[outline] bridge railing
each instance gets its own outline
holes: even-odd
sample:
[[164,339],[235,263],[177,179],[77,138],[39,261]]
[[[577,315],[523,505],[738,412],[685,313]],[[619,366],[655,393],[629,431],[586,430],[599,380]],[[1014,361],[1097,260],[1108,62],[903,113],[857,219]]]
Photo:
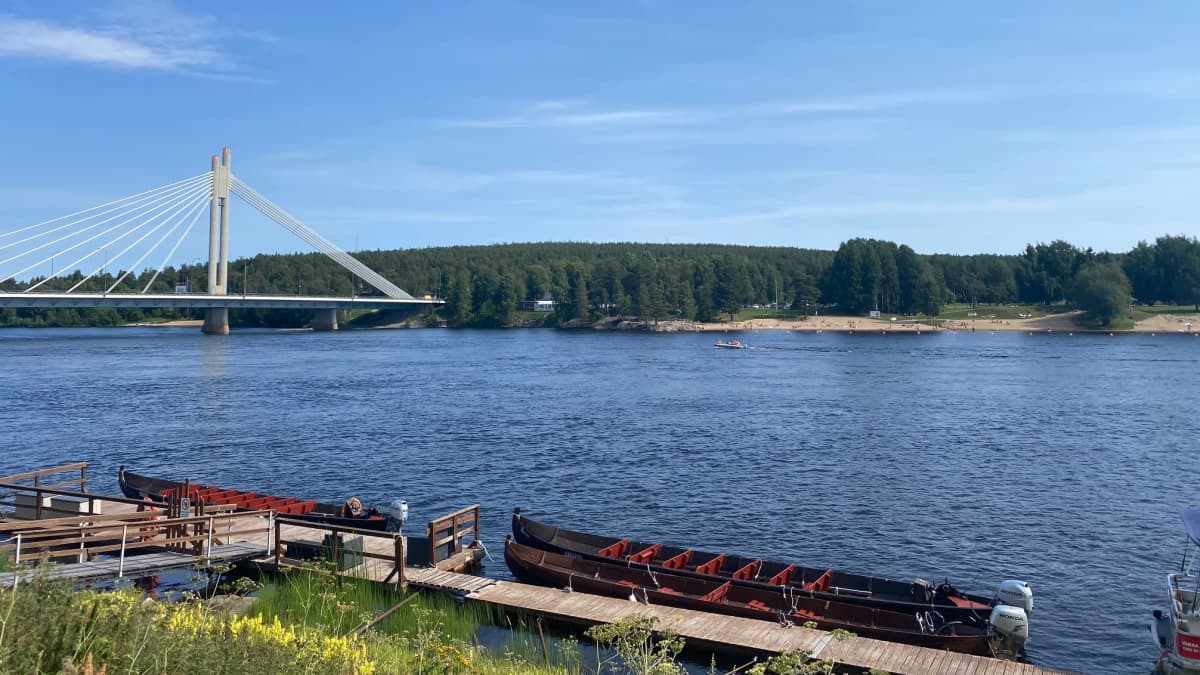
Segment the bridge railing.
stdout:
[[52,520],[0,523],[0,553],[11,557],[12,562],[19,565],[55,559],[73,559],[81,562],[97,555],[117,554],[119,559],[118,576],[123,576],[126,555],[131,551],[149,548],[176,550],[206,559],[214,544],[220,544],[253,535],[265,535],[269,540],[274,513],[267,511],[230,512],[178,518],[161,518],[161,512],[147,511],[115,515],[86,515]]

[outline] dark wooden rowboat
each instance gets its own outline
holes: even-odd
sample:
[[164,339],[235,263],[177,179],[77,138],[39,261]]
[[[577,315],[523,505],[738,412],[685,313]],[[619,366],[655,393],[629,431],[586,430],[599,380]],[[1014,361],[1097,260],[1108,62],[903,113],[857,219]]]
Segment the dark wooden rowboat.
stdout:
[[636,565],[656,572],[732,581],[736,585],[770,589],[777,594],[783,586],[791,593],[819,600],[829,600],[906,613],[935,611],[948,621],[986,627],[994,599],[959,591],[947,583],[936,586],[920,580],[909,582],[856,574],[833,569],[809,567],[742,556],[707,552],[617,537],[595,535],[559,528],[529,519],[516,508],[512,520],[513,537],[520,544],[593,561]]
[[[191,500],[213,505],[234,505],[240,509],[253,510],[273,510],[281,516],[355,528],[385,530],[387,525],[386,517],[374,509],[364,510],[360,517],[344,515],[344,505],[340,506],[311,500],[300,500],[294,497],[280,497],[192,483],[190,487]],[[158,502],[163,500],[165,494],[182,486],[183,482],[145,476],[129,472],[121,465],[118,477],[121,492],[127,497],[133,499],[147,499]]]
[[844,629],[861,636],[965,653],[990,654],[987,628],[956,622],[947,622],[932,611],[911,613],[897,612],[856,604],[822,600],[769,588],[760,588],[733,584],[730,580],[673,574],[630,565],[577,558],[519,544],[509,537],[505,547],[506,563],[514,575],[523,581],[600,595],[622,598],[653,605],[663,605],[763,620],[799,624],[813,622],[822,630]]

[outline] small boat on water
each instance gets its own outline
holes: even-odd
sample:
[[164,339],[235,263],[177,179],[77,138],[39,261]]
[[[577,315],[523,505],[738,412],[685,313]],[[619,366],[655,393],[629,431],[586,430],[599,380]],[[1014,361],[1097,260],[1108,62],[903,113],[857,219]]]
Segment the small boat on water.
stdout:
[[725,341],[719,340],[715,343],[715,347],[727,349],[747,349],[749,346],[736,339]]
[[1200,574],[1193,569],[1200,558],[1200,509],[1187,509],[1180,515],[1186,530],[1185,550],[1179,571],[1167,575],[1168,611],[1155,610],[1150,629],[1160,653],[1156,672],[1172,675],[1200,675]]
[[506,563],[514,575],[523,581],[655,605],[662,605],[797,625],[812,622],[821,630],[844,629],[861,636],[965,653],[991,655],[989,628],[948,621],[933,611],[908,613],[813,598],[772,589],[735,585],[729,580],[680,575],[617,562],[601,562],[563,555],[523,545],[508,537],[505,546]]
[[[191,483],[188,496],[194,503],[200,501],[213,505],[231,505],[248,510],[273,510],[286,517],[317,521],[351,527],[384,531],[389,527],[389,514],[385,514],[374,508],[365,508],[357,498],[349,498],[341,506],[310,500],[301,500],[295,497],[282,497]],[[162,501],[167,494],[183,486],[184,482],[144,476],[130,472],[121,465],[118,476],[120,489],[125,496],[132,499],[146,499],[156,502]],[[407,511],[407,503],[402,506]]]
[[512,517],[513,538],[520,544],[591,561],[633,566],[653,572],[705,578],[821,601],[831,601],[912,614],[924,612],[935,612],[947,621],[982,627],[996,625],[1006,635],[1012,635],[1014,643],[1008,651],[1018,651],[1028,636],[1027,612],[1032,611],[1032,592],[1026,582],[1005,581],[993,597],[962,592],[946,582],[936,586],[922,579],[903,581],[863,575],[827,568],[810,567],[743,556],[700,551],[655,542],[577,532],[538,522],[523,515],[518,507]]

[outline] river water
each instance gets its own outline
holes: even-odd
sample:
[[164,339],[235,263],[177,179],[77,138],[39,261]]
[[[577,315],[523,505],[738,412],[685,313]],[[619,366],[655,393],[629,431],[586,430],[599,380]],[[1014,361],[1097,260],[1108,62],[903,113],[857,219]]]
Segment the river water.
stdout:
[[922,576],[990,594],[1004,578],[1025,579],[1035,591],[1030,661],[1091,673],[1146,673],[1157,655],[1146,630],[1150,610],[1163,604],[1165,575],[1179,560],[1184,536],[1177,513],[1198,503],[1196,433],[1199,339],[1178,335],[1045,335],[966,333],[885,336],[767,332],[740,335],[753,350],[714,350],[714,336],[572,333],[543,330],[470,331],[238,332],[226,338],[202,337],[194,328],[0,329],[0,475],[74,460],[92,462],[92,490],[116,492],[115,468],[337,502],[353,494],[380,505],[399,495],[408,498],[416,523],[474,501],[484,507],[483,537],[496,559],[486,572],[507,576],[500,554],[511,507],[563,526],[903,578]]

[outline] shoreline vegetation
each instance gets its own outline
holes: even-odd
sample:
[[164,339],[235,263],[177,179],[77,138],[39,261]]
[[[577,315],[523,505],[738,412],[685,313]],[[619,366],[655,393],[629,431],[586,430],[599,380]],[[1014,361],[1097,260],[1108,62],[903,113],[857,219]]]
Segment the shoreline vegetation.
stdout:
[[[1062,241],[1030,244],[1019,255],[921,255],[906,245],[871,239],[850,239],[833,250],[701,244],[585,243],[532,243],[355,252],[355,258],[418,297],[445,301],[436,309],[381,313],[345,312],[340,321],[349,327],[379,327],[390,324],[465,328],[619,326],[637,323],[657,329],[723,330],[737,324],[749,329],[775,328],[774,318],[793,330],[918,330],[884,327],[865,317],[876,314],[889,324],[915,323],[955,330],[1078,330],[1172,332],[1179,328],[1167,314],[1200,316],[1200,239],[1165,235],[1124,253],[1097,252]],[[260,255],[230,262],[230,294],[261,294],[369,297],[373,292],[331,259],[314,254]],[[147,287],[155,293],[192,293],[207,287],[205,266],[191,265],[176,269],[106,272],[96,279],[61,269],[54,278],[0,282],[0,292],[18,293],[37,285],[41,290],[136,293]],[[109,326],[195,319],[198,314],[180,309],[0,309],[0,326]],[[234,327],[303,328],[311,322],[312,311],[233,309],[229,318]],[[1073,309],[1084,311],[1065,322],[1058,316]]]
[[[1188,313],[1184,308],[1175,308],[1170,312],[1151,313],[1126,325],[1107,328],[1089,324],[1087,314],[1081,310],[1070,310],[1038,316],[1001,318],[990,311],[996,308],[980,307],[974,310],[978,316],[965,316],[961,318],[940,318],[932,322],[925,317],[876,318],[838,315],[796,316],[785,315],[775,316],[745,312],[734,320],[700,321],[669,319],[646,323],[631,317],[612,317],[593,322],[578,322],[557,328],[580,330],[643,331],[669,333],[783,331],[813,333],[914,333],[949,332],[1106,333],[1189,334],[1200,333],[1200,313]],[[200,328],[202,320],[183,319],[149,323],[129,323],[121,327]],[[424,319],[378,326],[385,329],[429,327]],[[510,327],[544,327],[541,322],[532,319],[514,324]]]
[[[687,671],[679,658],[686,641],[648,616],[633,615],[614,624],[591,627],[581,635],[591,643],[585,647],[578,637],[547,635],[540,619],[512,617],[484,605],[464,605],[446,597],[413,592],[402,596],[366,580],[335,576],[327,563],[268,577],[265,584],[246,576],[222,584],[220,570],[213,588],[222,594],[203,598],[190,592],[177,599],[152,598],[135,587],[75,590],[65,581],[36,578],[11,589],[0,589],[0,673],[61,673],[65,675],[246,673],[296,673],[360,675],[411,673],[418,675],[597,675],[614,672],[642,675],[682,675]],[[797,652],[754,661],[726,670],[710,665],[709,673],[827,675],[844,672],[832,662],[813,660]],[[853,635],[844,631],[832,631],[835,640]],[[198,574],[195,579],[213,583],[213,578]]]

